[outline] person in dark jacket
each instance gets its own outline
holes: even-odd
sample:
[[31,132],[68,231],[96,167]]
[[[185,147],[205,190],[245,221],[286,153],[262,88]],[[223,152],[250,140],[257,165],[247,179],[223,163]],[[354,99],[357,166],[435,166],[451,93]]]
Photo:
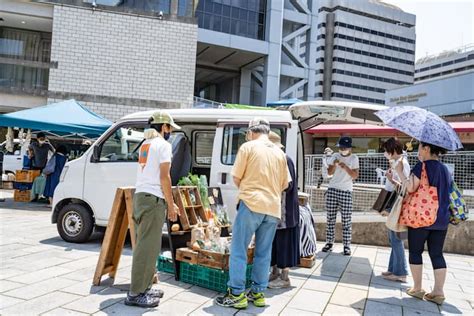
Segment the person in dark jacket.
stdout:
[[[291,178],[288,188],[283,192],[282,199],[282,213],[273,242],[272,251],[272,272],[269,279],[269,288],[283,288],[290,287],[291,283],[289,277],[289,268],[297,266],[300,262],[300,238],[299,219],[298,188],[297,177],[294,162],[286,155],[288,168]],[[280,136],[271,131],[268,138],[275,144],[283,148]]]
[[51,206],[52,204],[52,200],[54,193],[55,189],[59,183],[61,173],[67,161],[67,156],[66,158],[67,151],[65,145],[60,145],[55,152],[53,156],[55,160],[55,167],[52,173],[47,175],[45,189],[43,195],[49,199]]

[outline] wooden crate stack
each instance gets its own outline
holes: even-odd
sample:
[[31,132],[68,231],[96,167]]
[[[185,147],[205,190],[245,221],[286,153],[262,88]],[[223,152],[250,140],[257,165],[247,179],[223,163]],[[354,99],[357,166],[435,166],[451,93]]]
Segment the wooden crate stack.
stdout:
[[[207,267],[216,269],[225,270],[229,270],[229,264],[230,254],[226,254],[205,250],[202,249],[198,251],[196,251],[187,247],[177,249],[176,256],[176,261],[186,262],[192,264],[196,264]],[[252,247],[248,248],[247,255],[247,264],[252,264],[254,257],[254,249],[256,249]]]
[[207,217],[198,188],[194,186],[177,186],[172,189],[174,201],[180,210],[179,222],[170,224],[176,224],[176,223],[180,225],[180,231],[189,231],[196,225],[200,223],[208,223]]
[[[19,186],[24,185],[30,187],[34,181],[40,174],[40,170],[18,170],[17,172],[16,170],[15,182],[19,184]],[[19,202],[29,202],[31,199],[31,190],[22,190],[16,189],[14,192],[14,201]]]

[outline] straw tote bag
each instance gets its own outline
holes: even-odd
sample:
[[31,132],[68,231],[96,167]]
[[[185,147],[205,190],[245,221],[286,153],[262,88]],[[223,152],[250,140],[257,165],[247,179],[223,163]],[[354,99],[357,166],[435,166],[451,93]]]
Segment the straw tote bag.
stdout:
[[439,206],[437,188],[429,185],[425,163],[423,163],[420,184],[417,191],[408,195],[403,202],[399,222],[401,224],[413,228],[427,227],[435,223]]
[[406,226],[399,223],[399,219],[403,202],[406,192],[406,184],[404,183],[400,189],[400,190],[395,191],[396,197],[391,210],[388,216],[387,215],[386,227],[395,232],[403,232],[407,231],[407,227]]

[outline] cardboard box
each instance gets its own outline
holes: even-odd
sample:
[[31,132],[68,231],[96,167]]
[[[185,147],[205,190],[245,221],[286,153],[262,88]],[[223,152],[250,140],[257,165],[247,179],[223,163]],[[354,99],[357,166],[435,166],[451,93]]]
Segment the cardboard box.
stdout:
[[15,181],[17,182],[30,183],[34,182],[35,178],[39,176],[41,174],[40,170],[17,170],[16,173],[16,177]]
[[19,202],[30,202],[31,200],[31,190],[24,191],[16,190],[14,192],[14,201]]

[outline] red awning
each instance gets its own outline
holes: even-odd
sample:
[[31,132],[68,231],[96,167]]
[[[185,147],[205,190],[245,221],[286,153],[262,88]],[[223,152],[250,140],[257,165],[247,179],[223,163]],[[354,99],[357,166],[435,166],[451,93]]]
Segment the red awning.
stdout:
[[[313,134],[325,134],[332,133],[358,135],[362,134],[381,135],[388,135],[397,133],[401,133],[400,132],[390,127],[386,126],[379,126],[367,124],[322,124],[306,131],[306,133]],[[450,124],[457,133],[466,132],[474,132],[474,122],[451,122]]]

